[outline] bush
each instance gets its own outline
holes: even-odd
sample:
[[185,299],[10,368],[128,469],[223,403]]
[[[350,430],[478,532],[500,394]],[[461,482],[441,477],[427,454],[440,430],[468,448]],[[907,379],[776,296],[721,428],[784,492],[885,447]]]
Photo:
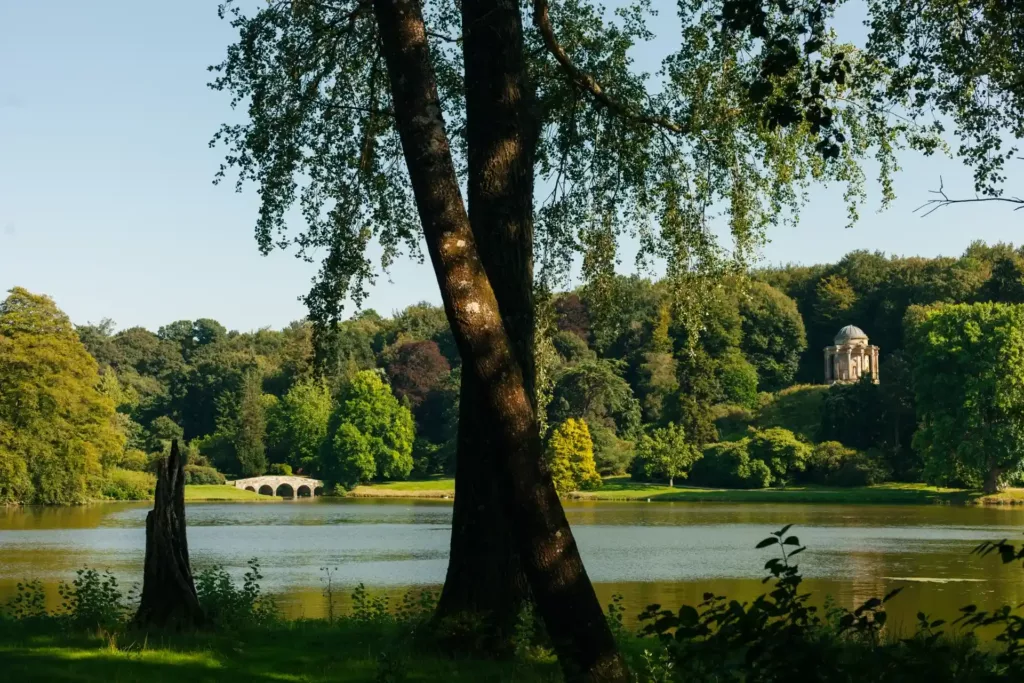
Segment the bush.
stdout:
[[413,467],[412,474],[416,477],[424,477],[443,474],[453,474],[455,465],[456,440],[452,439],[441,444],[437,444],[423,438],[417,438],[414,442],[412,454],[413,460]]
[[93,569],[86,568],[76,571],[77,577],[70,585],[62,581],[57,588],[62,600],[62,606],[66,617],[74,627],[87,630],[103,629],[109,631],[122,624],[129,616],[129,606],[121,592],[116,578],[108,570],[102,574]]
[[808,459],[808,466],[803,479],[811,483],[843,487],[865,486],[880,483],[888,479],[889,473],[878,453],[864,453],[848,448],[836,441],[828,441],[817,445]]
[[622,474],[628,471],[635,455],[634,447],[632,442],[618,437],[613,429],[600,424],[596,424],[590,427],[590,432],[593,443],[593,449],[595,464],[598,472],[603,475],[613,475]]
[[751,459],[748,452],[749,438],[734,442],[724,442],[712,445],[704,450],[703,457],[694,464],[690,479],[694,484],[719,488],[750,489],[768,487],[772,482],[772,474],[765,463]]
[[602,480],[595,467],[593,444],[587,424],[583,419],[569,418],[553,430],[545,450],[545,461],[554,481],[556,490],[560,493],[581,490],[588,490],[602,486]]
[[754,415],[750,409],[743,406],[731,404],[719,404],[712,407],[712,415],[719,435],[719,439],[727,441],[737,440],[746,435],[748,428],[754,421]]
[[195,465],[186,465],[184,468],[186,485],[224,485],[226,482],[225,476],[212,467],[206,467]]
[[133,449],[127,451],[122,455],[119,467],[124,470],[136,471],[143,472],[149,470],[149,457],[144,451]]
[[265,624],[275,619],[277,615],[276,605],[272,599],[262,595],[259,582],[263,577],[259,570],[259,562],[254,558],[248,562],[249,570],[244,574],[242,587],[238,588],[223,567],[216,565],[201,571],[195,577],[197,595],[208,619],[218,627],[231,629],[240,627]]
[[293,472],[291,465],[284,463],[272,463],[268,466],[266,474],[270,475],[285,476],[291,476]]
[[811,452],[811,448],[808,444],[800,442],[791,431],[781,428],[771,428],[763,430],[753,430],[749,439],[748,451],[750,458],[765,462],[769,467],[774,477],[781,480],[794,476],[804,471],[807,459]]
[[151,499],[155,494],[156,477],[149,472],[134,471],[112,468],[100,479],[98,489],[101,496],[108,499],[122,501]]
[[760,407],[755,425],[761,429],[779,427],[789,430],[803,440],[811,443],[819,441],[819,433],[822,417],[822,406],[829,387],[821,385],[797,385],[781,390],[769,399],[759,394]]

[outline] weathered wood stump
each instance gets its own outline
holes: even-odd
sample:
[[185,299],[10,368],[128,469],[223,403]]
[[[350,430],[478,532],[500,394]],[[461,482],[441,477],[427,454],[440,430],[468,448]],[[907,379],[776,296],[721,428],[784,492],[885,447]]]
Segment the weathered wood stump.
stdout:
[[147,514],[146,529],[146,546],[143,585],[140,605],[134,621],[137,626],[176,630],[190,630],[203,625],[205,617],[197,595],[191,570],[187,544],[184,499],[184,462],[179,452],[177,440],[173,440],[169,457],[161,461],[158,467],[154,509]]

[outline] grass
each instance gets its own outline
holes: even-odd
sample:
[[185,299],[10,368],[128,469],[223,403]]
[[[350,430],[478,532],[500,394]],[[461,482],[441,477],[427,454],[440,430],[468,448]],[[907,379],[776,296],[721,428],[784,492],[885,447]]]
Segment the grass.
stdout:
[[[334,623],[306,620],[228,633],[202,633],[190,635],[143,636],[126,633],[115,636],[88,636],[65,633],[24,633],[22,629],[5,629],[0,636],[0,666],[5,680],[18,681],[174,682],[185,681],[201,682],[242,681],[247,683],[276,681],[339,682],[386,680],[469,682],[477,681],[543,683],[561,680],[554,661],[500,662],[470,658],[449,658],[412,648],[395,625],[358,624],[349,620]],[[386,666],[377,662],[382,653],[401,652],[396,668],[407,677],[381,677]]]
[[419,498],[452,498],[454,494],[454,478],[438,477],[433,477],[426,479],[378,483],[368,486],[356,486],[347,495],[353,497],[396,497]]
[[[567,498],[574,500],[615,501],[631,501],[646,500],[666,502],[792,503],[843,504],[962,504],[1007,505],[1024,504],[1024,489],[1009,489],[986,497],[977,491],[936,487],[924,484],[890,483],[867,487],[844,488],[813,486],[792,486],[785,489],[735,490],[679,486],[673,488],[663,485],[635,482],[627,476],[605,477],[603,487],[594,491],[570,493]],[[432,479],[392,482],[356,487],[348,495],[357,497],[451,498],[454,494],[454,480],[450,478],[430,478]]]
[[186,485],[185,490],[185,500],[191,502],[238,501],[245,501],[249,502],[256,501],[277,501],[282,499],[275,496],[265,496],[254,492],[225,485]]

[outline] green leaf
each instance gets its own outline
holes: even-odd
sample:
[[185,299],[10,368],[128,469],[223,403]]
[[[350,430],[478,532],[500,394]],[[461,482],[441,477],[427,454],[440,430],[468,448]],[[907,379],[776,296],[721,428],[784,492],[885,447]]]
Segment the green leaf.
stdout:
[[756,546],[756,549],[760,549],[774,545],[778,542],[776,538],[766,538],[758,543]]

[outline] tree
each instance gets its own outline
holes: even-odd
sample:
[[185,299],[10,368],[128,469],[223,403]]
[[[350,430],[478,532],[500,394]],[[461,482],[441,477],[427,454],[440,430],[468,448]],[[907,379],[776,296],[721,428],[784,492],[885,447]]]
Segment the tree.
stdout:
[[[418,252],[418,219],[465,371],[460,423],[486,428],[495,466],[456,475],[481,491],[500,479],[510,484],[500,490],[515,521],[510,528],[524,551],[521,560],[564,670],[571,680],[624,680],[628,677],[585,571],[553,486],[541,467],[542,447],[534,397],[533,338],[534,175],[550,178],[556,192],[535,212],[547,263],[566,272],[576,245],[585,245],[584,272],[591,280],[606,279],[614,260],[617,231],[636,230],[668,257],[673,273],[719,266],[722,256],[704,222],[708,205],[728,205],[729,225],[741,255],[782,212],[799,204],[798,187],[810,178],[848,181],[854,206],[861,176],[850,169],[867,153],[880,155],[883,180],[888,178],[899,131],[890,132],[884,110],[846,79],[858,55],[836,47],[827,28],[830,6],[795,15],[787,3],[681,4],[683,43],[668,59],[660,93],[647,92],[645,77],[631,70],[630,47],[647,36],[644,5],[623,13],[621,24],[609,24],[589,2],[551,9],[545,0],[534,0],[533,28],[525,31],[520,2],[471,0],[458,7],[407,0],[275,3],[248,17],[230,7],[239,40],[216,71],[214,87],[251,102],[249,122],[224,126],[216,139],[229,145],[228,162],[260,185],[262,204],[257,232],[263,250],[288,242],[284,215],[299,200],[309,227],[296,241],[304,253],[325,246],[325,263],[307,299],[313,319],[332,323],[347,296],[361,302],[373,271],[363,251],[374,236],[383,247],[386,267],[403,244]],[[657,215],[662,240],[651,239],[650,215]],[[508,554],[490,561],[508,564]],[[559,571],[549,570],[557,554]]]
[[[607,360],[583,361],[564,369],[556,380],[552,392],[552,399],[548,407],[548,419],[551,424],[560,424],[571,418],[582,419],[597,429],[604,428],[620,439],[633,440],[639,432],[641,421],[640,407],[628,383],[616,373],[614,364]],[[613,461],[614,457],[597,449],[595,456],[599,463]]]
[[546,462],[557,490],[561,493],[596,488],[601,485],[601,479],[596,470],[594,459],[593,446],[586,421],[581,419],[570,418],[553,429],[546,451]]
[[430,392],[439,386],[444,379],[449,375],[451,368],[448,362],[440,352],[437,344],[432,341],[413,341],[400,344],[389,352],[390,357],[385,368],[393,391],[398,398],[407,400],[412,410],[416,413]]
[[645,480],[667,479],[670,487],[674,486],[675,477],[686,478],[691,467],[701,457],[701,453],[690,443],[686,440],[684,430],[670,422],[666,427],[655,429],[641,438],[637,448],[637,454],[634,463],[634,477]]
[[280,442],[278,452],[285,456],[294,468],[307,473],[315,471],[321,449],[327,436],[328,425],[333,408],[333,404],[328,386],[323,380],[305,380],[295,384],[281,400],[276,410],[275,418]]
[[642,354],[643,361],[639,368],[639,378],[637,390],[645,421],[652,423],[659,423],[663,420],[666,398],[678,389],[677,372],[677,365],[672,354],[673,346],[669,333],[671,321],[669,306],[663,303],[653,324],[649,343],[646,352]]
[[240,386],[237,391],[224,391],[216,402],[216,429],[212,444],[218,468],[238,473],[245,477],[258,476],[265,472],[267,463],[266,456],[267,423],[266,404],[263,398],[261,377],[257,371],[248,371],[242,376]]
[[740,348],[755,368],[762,391],[776,391],[791,385],[798,369],[800,357],[808,345],[802,317],[794,301],[784,294],[764,282],[750,282],[739,298],[739,308],[742,319],[743,336]]
[[733,350],[721,356],[716,365],[715,372],[716,378],[721,389],[722,397],[726,402],[746,407],[753,407],[757,401],[759,376],[758,371],[738,350]]
[[[33,495],[31,502],[50,504],[79,503],[85,501],[88,478],[100,474],[101,462],[117,460],[124,449],[124,437],[118,430],[114,402],[99,390],[100,378],[96,362],[87,352],[67,317],[50,298],[16,287],[0,305],[0,455],[7,480],[0,483],[9,495]],[[25,474],[31,479],[31,489],[26,485]]]
[[971,485],[983,484],[985,492],[993,493],[1001,486],[1003,476],[1024,464],[1024,305],[979,303],[910,308],[907,313],[906,324],[919,426],[912,442],[924,459],[926,476],[932,481],[958,481]]
[[412,449],[415,433],[412,416],[408,409],[399,402],[377,372],[361,370],[343,390],[329,425],[328,436],[321,458],[323,474],[329,482],[348,486],[372,480],[403,479],[413,470]]
[[577,293],[571,292],[557,297],[554,302],[554,307],[556,315],[556,323],[559,331],[573,334],[585,342],[589,341],[591,323],[588,308]]

